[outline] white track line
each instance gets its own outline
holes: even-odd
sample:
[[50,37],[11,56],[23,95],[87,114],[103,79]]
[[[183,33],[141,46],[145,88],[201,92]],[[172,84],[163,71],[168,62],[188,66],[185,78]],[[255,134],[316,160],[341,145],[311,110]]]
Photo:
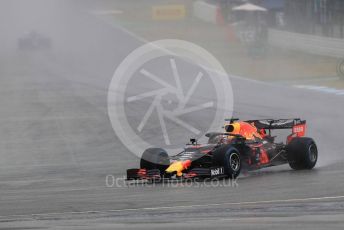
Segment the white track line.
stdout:
[[280,200],[268,200],[258,201],[236,202],[214,203],[207,204],[189,205],[171,206],[149,207],[137,208],[119,209],[99,211],[91,211],[69,212],[61,212],[43,213],[23,215],[18,215],[0,216],[0,222],[4,220],[19,218],[29,219],[33,219],[41,217],[45,217],[57,215],[70,215],[93,214],[104,214],[113,212],[134,211],[143,211],[147,210],[152,211],[158,210],[177,209],[184,209],[204,207],[218,206],[233,205],[258,205],[262,204],[285,203],[305,202],[314,201],[320,201],[333,200],[344,199],[344,195],[342,196],[330,196],[320,197],[300,198]]
[[344,90],[336,89],[323,86],[307,85],[294,85],[294,87],[304,89],[316,91],[324,93],[332,94],[337,95],[344,95]]

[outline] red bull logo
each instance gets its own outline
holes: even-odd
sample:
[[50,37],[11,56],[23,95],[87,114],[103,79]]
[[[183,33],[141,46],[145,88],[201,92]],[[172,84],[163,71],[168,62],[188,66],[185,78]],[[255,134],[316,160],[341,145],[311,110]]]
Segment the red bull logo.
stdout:
[[246,122],[240,121],[241,122],[236,122],[229,124],[225,124],[225,128],[226,132],[233,134],[241,135],[247,139],[252,140],[256,138],[263,139],[255,126],[251,124]]

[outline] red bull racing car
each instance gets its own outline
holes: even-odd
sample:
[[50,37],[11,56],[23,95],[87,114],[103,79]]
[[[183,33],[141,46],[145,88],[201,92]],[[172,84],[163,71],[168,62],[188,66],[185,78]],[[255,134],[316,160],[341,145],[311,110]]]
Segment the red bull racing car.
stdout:
[[[141,158],[139,169],[127,169],[127,180],[138,180],[142,179],[149,180],[200,178],[236,178],[242,169],[249,171],[274,166],[285,164],[289,164],[291,168],[296,170],[307,169],[312,169],[316,164],[318,156],[318,152],[316,144],[312,138],[305,137],[306,127],[306,121],[299,119],[275,119],[253,120],[241,121],[237,119],[227,119],[225,123],[223,132],[207,133],[208,143],[204,144],[199,144],[196,139],[190,139],[190,143],[185,147],[183,151],[170,157],[167,152],[160,148],[150,148],[144,151]],[[273,131],[287,129],[292,131],[286,138],[285,142],[277,142],[272,134]]]

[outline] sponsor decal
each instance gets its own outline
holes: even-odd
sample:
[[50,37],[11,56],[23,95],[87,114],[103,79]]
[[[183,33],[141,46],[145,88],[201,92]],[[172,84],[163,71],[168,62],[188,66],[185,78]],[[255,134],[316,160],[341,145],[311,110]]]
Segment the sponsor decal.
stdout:
[[211,176],[216,176],[223,175],[224,173],[224,168],[222,167],[216,167],[218,168],[214,168],[210,169],[210,172]]
[[295,125],[293,128],[293,133],[297,134],[297,136],[304,136],[306,131],[305,128],[306,130],[306,126],[303,124],[299,125]]
[[[284,121],[273,121],[272,126],[281,126],[289,124],[291,122],[288,120]],[[271,123],[272,122],[268,120],[266,121],[263,120],[259,122],[266,125],[270,125]]]

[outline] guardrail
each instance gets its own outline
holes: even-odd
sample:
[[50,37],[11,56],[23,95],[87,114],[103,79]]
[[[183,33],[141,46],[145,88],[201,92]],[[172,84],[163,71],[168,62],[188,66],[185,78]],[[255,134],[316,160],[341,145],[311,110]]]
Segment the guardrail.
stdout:
[[289,49],[301,51],[313,54],[321,55],[340,58],[344,58],[344,39],[340,39],[324,37],[304,34],[290,32],[273,29],[269,29],[269,43],[270,45]]

